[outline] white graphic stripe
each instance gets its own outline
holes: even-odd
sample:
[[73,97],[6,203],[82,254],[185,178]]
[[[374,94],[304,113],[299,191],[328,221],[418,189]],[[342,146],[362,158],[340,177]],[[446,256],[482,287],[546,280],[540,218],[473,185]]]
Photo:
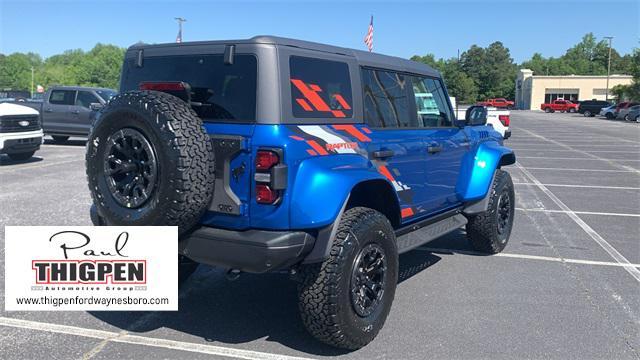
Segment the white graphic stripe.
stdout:
[[[346,144],[346,142],[341,138],[325,130],[320,126],[316,125],[306,125],[304,126],[298,126],[299,129],[308,134],[319,138],[323,140],[328,144]],[[338,153],[354,154],[357,152],[353,149],[349,148],[344,148],[336,147],[334,150]]]

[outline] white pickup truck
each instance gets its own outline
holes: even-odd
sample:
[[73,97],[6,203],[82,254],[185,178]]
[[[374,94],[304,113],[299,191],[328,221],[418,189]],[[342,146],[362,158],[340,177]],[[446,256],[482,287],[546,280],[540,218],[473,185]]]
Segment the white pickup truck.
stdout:
[[[510,110],[500,110],[494,107],[487,107],[488,114],[487,115],[487,124],[490,125],[506,139],[508,139],[511,135],[511,131],[509,130],[510,120]],[[456,118],[461,120],[465,118],[466,107],[462,108],[463,107],[457,108],[455,104],[455,98],[452,98],[451,101],[454,108],[456,112]]]
[[0,103],[0,154],[6,154],[13,160],[25,160],[30,159],[39,148],[43,141],[43,131],[39,119],[39,112],[29,107],[10,103]]

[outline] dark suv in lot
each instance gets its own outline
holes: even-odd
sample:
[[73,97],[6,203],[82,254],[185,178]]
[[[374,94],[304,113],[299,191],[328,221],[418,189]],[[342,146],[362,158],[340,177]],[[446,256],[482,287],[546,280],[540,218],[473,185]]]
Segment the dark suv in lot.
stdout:
[[578,108],[578,112],[582,114],[586,117],[591,117],[595,116],[600,113],[601,109],[612,105],[608,101],[596,100],[591,100],[581,101]]
[[[201,263],[254,274],[286,269],[299,284],[299,308],[304,325],[315,338],[334,346],[355,350],[371,342],[384,324],[394,298],[399,270],[399,255],[465,225],[470,244],[479,251],[496,254],[505,248],[513,225],[515,199],[512,179],[502,167],[515,163],[514,152],[503,145],[503,137],[486,123],[486,107],[470,107],[464,121],[456,121],[441,74],[425,65],[399,58],[297,40],[262,36],[246,40],[131,46],[125,55],[119,94],[106,105],[93,124],[87,145],[86,166],[93,203],[90,214],[95,225],[177,225],[180,233],[178,258],[181,282]],[[416,102],[426,97],[433,98],[433,108],[419,112]]]

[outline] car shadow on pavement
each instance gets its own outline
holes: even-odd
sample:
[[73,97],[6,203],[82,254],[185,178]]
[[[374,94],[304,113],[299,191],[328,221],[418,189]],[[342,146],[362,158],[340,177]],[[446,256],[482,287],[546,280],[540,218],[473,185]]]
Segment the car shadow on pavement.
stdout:
[[[207,266],[201,265],[180,290],[178,312],[88,312],[98,319],[126,331],[134,333],[143,333],[154,332],[150,336],[167,338],[167,329],[178,331],[216,345],[225,344],[243,344],[262,339],[271,342],[276,342],[285,346],[305,353],[323,356],[335,356],[348,353],[351,351],[333,348],[318,342],[307,333],[298,314],[297,283],[291,280],[287,274],[277,273],[259,275],[243,274],[235,281],[228,281],[223,270]],[[413,250],[400,256],[399,285],[409,279],[439,262],[441,257],[427,250]],[[455,232],[438,241],[445,241],[447,250],[457,246],[463,246],[462,250],[467,250],[463,232]],[[176,334],[168,336],[198,343],[198,339],[193,339]],[[424,246],[434,245],[430,243]]]
[[60,145],[73,146],[77,146],[84,147],[86,144],[87,140],[75,139],[70,139],[63,142],[57,142],[51,139],[45,139],[43,144],[50,145]]
[[0,166],[5,166],[21,164],[37,163],[43,160],[43,158],[36,156],[31,157],[30,159],[24,160],[13,160],[8,156],[4,155],[0,155]]

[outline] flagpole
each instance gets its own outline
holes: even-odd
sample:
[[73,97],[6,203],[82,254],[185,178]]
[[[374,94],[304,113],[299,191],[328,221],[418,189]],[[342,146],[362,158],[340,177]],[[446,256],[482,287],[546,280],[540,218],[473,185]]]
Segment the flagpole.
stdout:
[[179,27],[179,31],[178,36],[176,39],[176,42],[181,43],[182,41],[182,23],[188,21],[184,18],[180,17],[176,17],[174,18],[178,23]]

